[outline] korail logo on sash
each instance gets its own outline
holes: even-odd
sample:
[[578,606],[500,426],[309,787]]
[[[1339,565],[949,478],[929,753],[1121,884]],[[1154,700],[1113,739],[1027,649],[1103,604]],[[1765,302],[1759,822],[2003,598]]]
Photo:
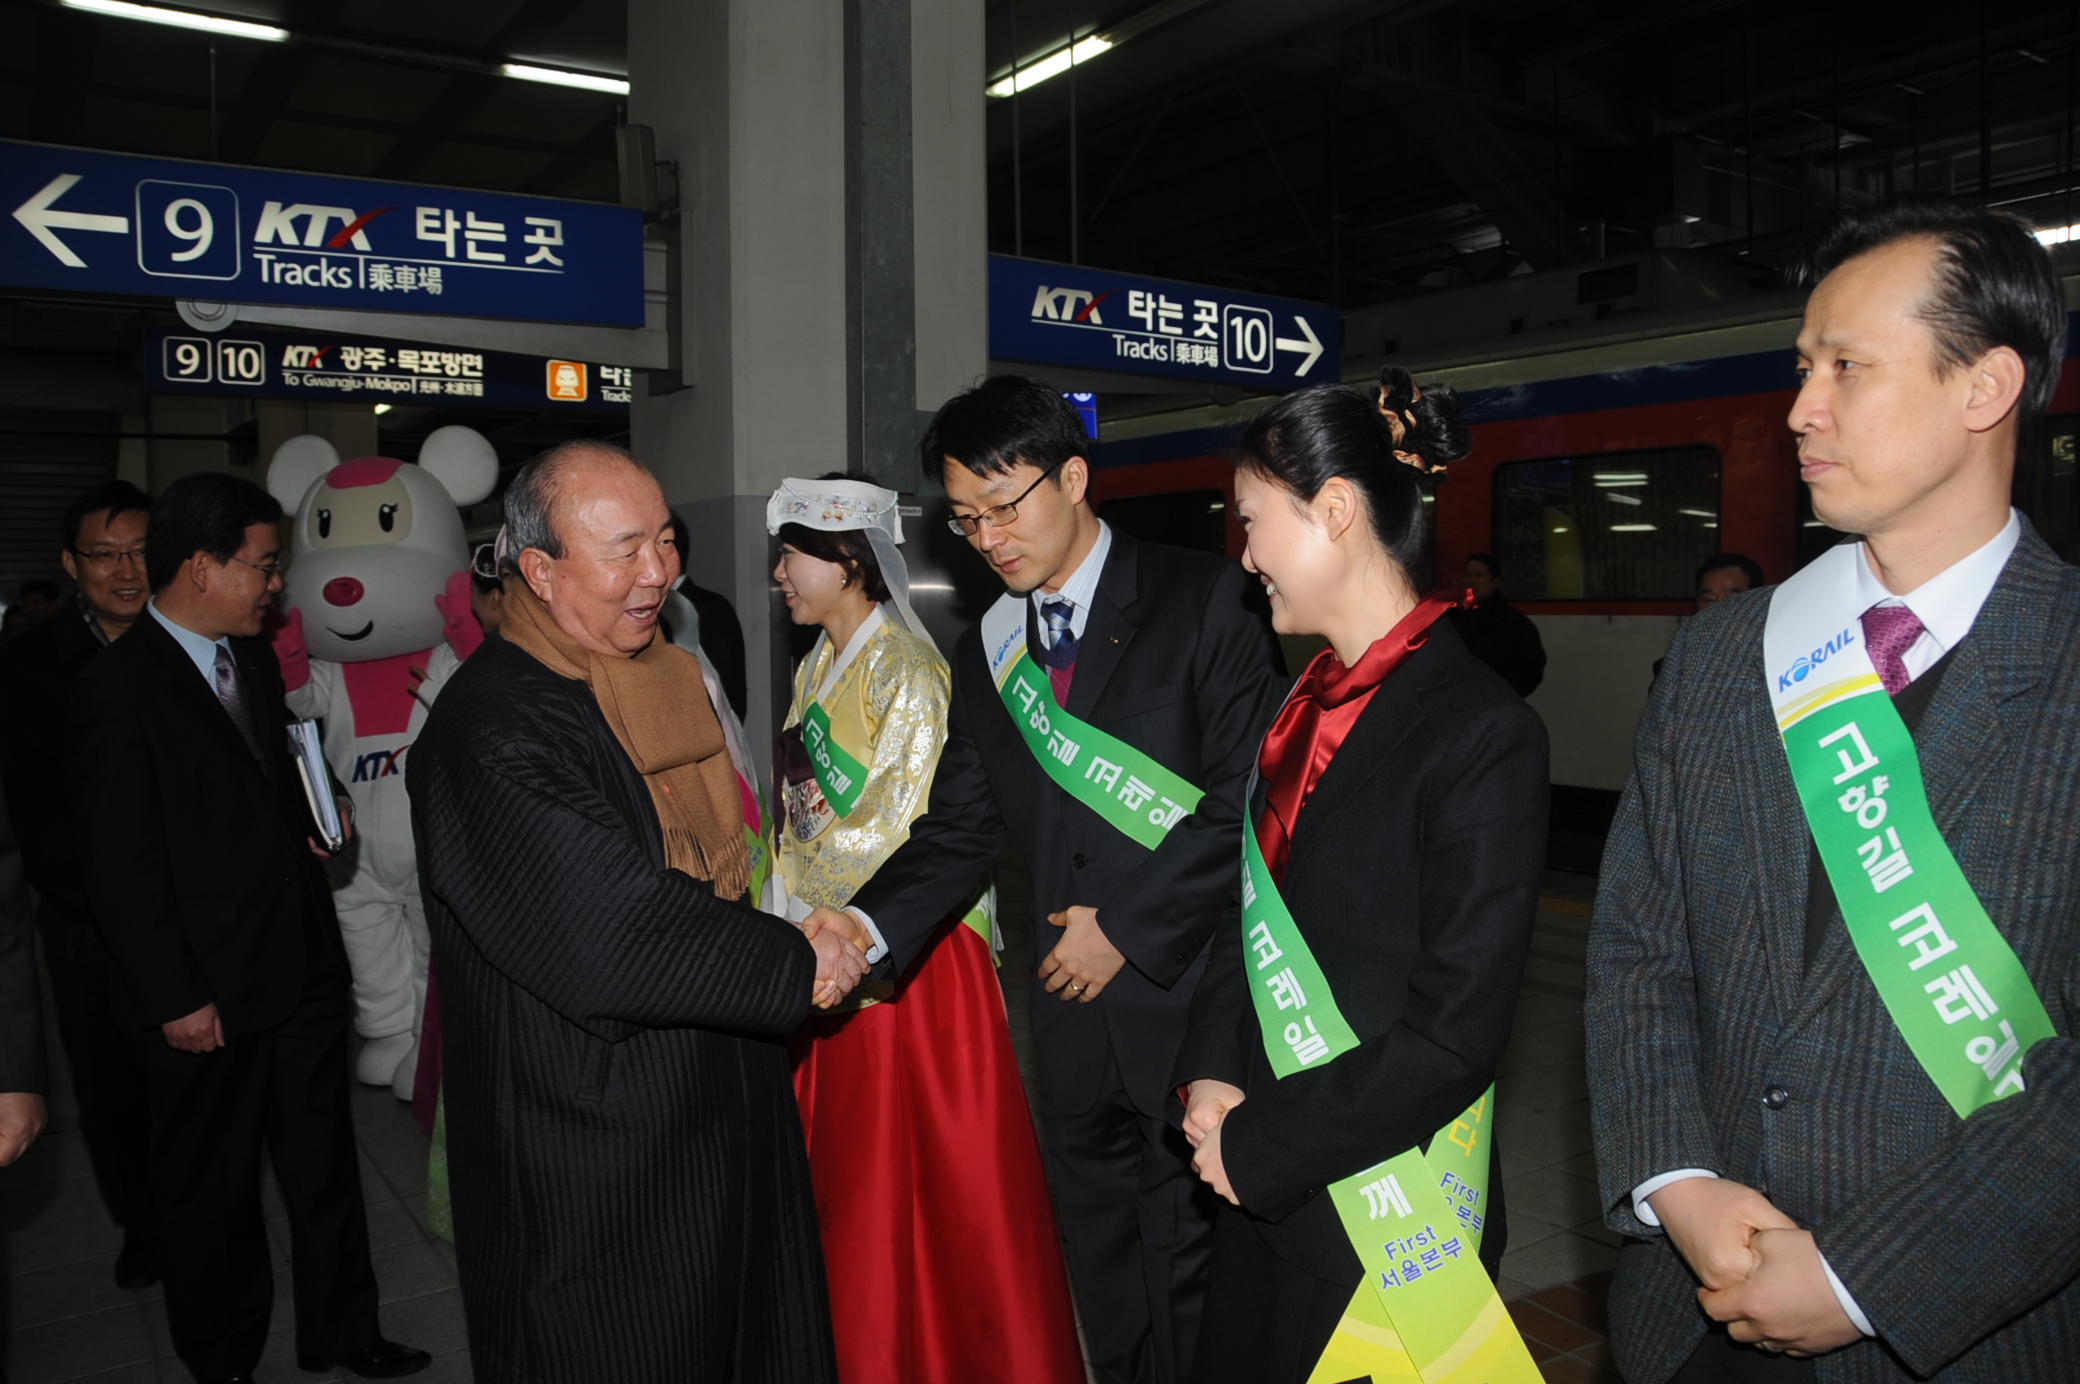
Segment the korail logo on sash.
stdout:
[[2055,1030],[2020,960],[1977,898],[1932,817],[1913,738],[1874,668],[1860,633],[1862,545],[1846,544],[1829,550],[1773,593],[1763,643],[1765,676],[1792,777],[1858,957],[1915,1057],[1960,1118],[2024,1088],[2023,1061],[2032,1045]]

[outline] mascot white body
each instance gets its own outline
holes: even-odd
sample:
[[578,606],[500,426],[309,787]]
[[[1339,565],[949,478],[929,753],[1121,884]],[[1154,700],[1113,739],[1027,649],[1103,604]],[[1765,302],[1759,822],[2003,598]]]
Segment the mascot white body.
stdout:
[[466,428],[449,427],[429,435],[417,466],[381,456],[342,462],[324,439],[299,436],[279,448],[268,469],[268,489],[294,516],[283,625],[274,636],[293,715],[322,720],[325,755],[355,805],[355,842],[332,864],[335,904],[351,966],[358,1032],[366,1039],[356,1073],[367,1084],[390,1085],[402,1100],[411,1095],[431,944],[419,889],[406,786],[408,752],[440,687],[482,637],[467,609],[467,544],[458,506],[485,499],[497,483],[497,457],[487,441]]

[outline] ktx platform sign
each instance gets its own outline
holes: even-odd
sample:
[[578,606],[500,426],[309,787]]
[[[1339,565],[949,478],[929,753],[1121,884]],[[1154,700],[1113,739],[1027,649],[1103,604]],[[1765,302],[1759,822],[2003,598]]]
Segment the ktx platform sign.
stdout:
[[993,254],[990,258],[990,352],[993,359],[1279,389],[1339,379],[1339,314],[1322,305]]
[[381,338],[238,327],[215,336],[157,327],[146,334],[147,387],[153,392],[306,399],[449,408],[472,407],[626,414],[633,390],[633,370],[629,367]]
[[616,206],[101,153],[10,141],[0,143],[0,283],[18,287],[402,313],[633,326],[643,323],[641,213]]

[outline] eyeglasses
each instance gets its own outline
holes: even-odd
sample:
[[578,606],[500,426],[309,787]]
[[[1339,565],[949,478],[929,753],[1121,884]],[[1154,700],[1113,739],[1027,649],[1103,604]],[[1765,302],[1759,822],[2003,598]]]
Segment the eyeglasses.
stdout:
[[266,564],[253,563],[234,555],[230,559],[261,573],[270,582],[281,576],[284,564],[279,560]]
[[145,548],[138,547],[119,551],[98,549],[90,551],[70,549],[75,555],[97,571],[110,571],[128,562],[142,568],[145,564]]
[[948,530],[963,537],[973,536],[981,527],[1002,528],[1016,521],[1018,505],[1056,471],[1066,464],[1066,460],[1047,467],[1036,480],[1012,500],[986,509],[975,515],[953,515],[947,521]]

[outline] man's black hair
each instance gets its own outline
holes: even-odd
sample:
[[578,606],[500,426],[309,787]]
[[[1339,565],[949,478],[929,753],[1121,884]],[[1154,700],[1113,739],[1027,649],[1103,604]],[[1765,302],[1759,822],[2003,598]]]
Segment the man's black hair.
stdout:
[[1479,562],[1485,565],[1497,581],[1501,581],[1504,575],[1503,566],[1497,557],[1491,553],[1485,552],[1476,552],[1468,555],[1466,561],[1471,562]]
[[1733,552],[1721,552],[1714,554],[1701,563],[1697,570],[1694,587],[1701,590],[1706,577],[1713,572],[1727,568],[1737,568],[1747,576],[1750,591],[1768,585],[1763,570],[1757,561],[1744,554]]
[[2027,440],[2041,422],[2056,386],[2065,350],[2067,318],[2061,282],[2050,257],[2027,220],[2009,212],[1935,199],[1901,199],[1843,212],[1810,243],[1794,275],[1803,286],[1813,286],[1847,261],[1903,241],[1926,238],[1939,249],[1930,292],[1917,313],[1934,336],[1940,377],[1975,362],[2003,345],[2015,350],[2024,363],[2027,379],[2016,409],[2020,436]]
[[67,548],[77,550],[80,532],[87,517],[100,513],[108,523],[124,513],[136,512],[150,514],[152,499],[129,481],[116,479],[103,482],[79,497],[68,507],[63,520]]
[[196,552],[205,552],[218,563],[226,563],[245,545],[246,531],[252,524],[278,522],[283,513],[280,505],[267,491],[250,481],[220,472],[200,472],[185,476],[169,485],[155,503],[146,545],[147,580],[155,593],[164,589]]
[[996,375],[952,398],[938,410],[919,444],[925,474],[943,477],[949,462],[956,462],[979,477],[1003,475],[1024,463],[1048,472],[1075,457],[1091,458],[1096,446],[1074,406],[1056,388],[1030,376]]

